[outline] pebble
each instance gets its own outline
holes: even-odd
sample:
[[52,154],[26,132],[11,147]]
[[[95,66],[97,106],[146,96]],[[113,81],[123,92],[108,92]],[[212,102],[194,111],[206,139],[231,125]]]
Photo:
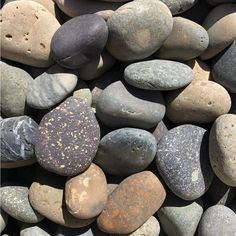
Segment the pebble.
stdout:
[[75,69],[80,67],[85,64],[90,62],[99,56],[106,44],[108,36],[108,28],[105,22],[102,17],[96,15],[88,14],[87,15],[79,16],[72,19],[63,24],[56,32],[53,36],[51,44],[53,59],[59,64],[64,67],[71,69]]
[[135,127],[139,128],[148,129],[154,127],[160,121],[161,121],[165,114],[165,108],[164,101],[163,97],[161,93],[157,91],[148,91],[137,89],[125,84],[119,81],[113,83],[104,89],[97,102],[96,107],[96,113],[98,117],[106,126],[114,128],[125,127]]
[[176,123],[187,123],[191,122],[196,123],[205,123],[212,122],[218,117],[229,112],[231,105],[231,100],[230,96],[225,88],[218,84],[212,81],[203,81],[199,80],[192,83],[185,88],[178,90],[169,92],[166,97],[166,114],[168,118],[172,121]]
[[57,107],[45,115],[41,121],[39,127],[39,135],[38,133],[35,149],[37,160],[41,166],[48,170],[61,175],[70,176],[78,174],[84,171],[91,163],[96,153],[99,144],[100,136],[100,129],[96,119],[90,107],[82,100],[73,97],[69,97]]
[[109,30],[109,36],[106,48],[110,52],[112,56],[122,61],[131,61],[136,60],[143,59],[153,54],[156,50],[160,48],[162,44],[166,39],[171,32],[173,24],[172,16],[170,11],[166,5],[162,2],[153,0],[149,1],[143,0],[139,0],[137,1],[133,1],[125,4],[115,11],[115,13],[109,18],[107,22]]
[[220,205],[216,205],[207,209],[204,213],[201,219],[198,229],[198,236],[235,236],[236,234],[236,215],[232,210],[227,207]]
[[211,129],[209,141],[209,154],[212,168],[215,173],[220,180],[227,185],[234,187],[236,187],[236,164],[235,160],[236,154],[236,115],[232,114],[226,114],[217,118],[214,123]]
[[[107,187],[106,177],[101,168],[96,165],[92,163],[86,171],[79,175],[71,178],[67,180],[65,187],[65,199],[68,211],[74,216],[81,219],[89,219],[95,217],[99,215],[103,209],[106,203],[108,194]],[[98,190],[99,185],[99,192]]]
[[49,234],[44,230],[38,226],[31,226],[27,227],[21,230],[20,232],[20,236],[50,236],[50,234]]
[[158,178],[150,171],[144,171],[130,176],[121,182],[117,188],[113,191],[109,197],[105,208],[101,214],[97,219],[97,223],[99,228],[103,231],[108,233],[121,234],[128,234],[136,230],[142,225],[159,209],[162,204],[164,200],[166,195],[165,190]]
[[192,69],[188,66],[182,63],[177,62],[173,61],[163,60],[150,60],[152,61],[147,61],[134,63],[125,68],[124,74],[124,78],[126,82],[133,86],[141,89],[152,90],[172,90],[180,88],[185,86],[189,84],[193,79],[194,75]]
[[212,71],[213,77],[215,81],[223,86],[229,91],[233,93],[236,93],[236,78],[235,80],[236,68],[235,66],[236,62],[236,38],[231,45],[214,63],[212,67]]
[[19,62],[25,64],[38,67],[47,67],[52,64],[52,60],[50,56],[51,51],[50,47],[51,41],[53,35],[60,26],[59,22],[56,19],[45,7],[38,3],[33,1],[13,1],[3,6],[2,10],[1,23],[1,49],[2,57],[11,60]]
[[0,62],[1,70],[1,112],[8,117],[15,116],[20,116],[25,114],[26,108],[25,104],[27,91],[28,86],[33,82],[32,78],[28,73],[21,69],[20,68],[9,65],[3,62]]
[[209,42],[209,38],[206,30],[200,25],[192,21],[182,17],[173,17],[173,29],[171,33],[160,48],[155,55],[158,58],[174,60],[180,61],[184,61],[192,59],[197,57],[203,53],[207,49]]
[[5,228],[8,222],[8,216],[2,209],[0,212],[0,233],[2,233],[2,232]]
[[74,89],[77,83],[77,75],[72,71],[63,68],[57,65],[54,65],[47,70],[47,71],[35,78],[33,82],[29,86],[27,90],[27,104],[31,107],[38,109],[47,109],[52,107],[60,102],[68,96]]
[[[214,8],[208,15],[203,23],[203,27],[207,30],[209,37],[209,45],[207,49],[202,55],[201,53],[201,59],[204,60],[210,59],[215,56],[222,51],[233,42],[236,37],[236,5],[234,4],[223,4]],[[227,26],[227,30],[225,30],[226,28]],[[224,32],[223,34],[221,33]]]
[[213,179],[213,172],[212,172],[208,157],[208,132],[203,128],[193,125],[184,124],[186,125],[178,126],[168,131],[168,133],[162,138],[157,147],[156,164],[161,175],[168,187],[179,197],[185,200],[194,200],[202,196],[208,189]]
[[152,134],[153,134],[154,138],[155,137],[157,144],[158,144],[161,139],[168,131],[168,129],[166,125],[163,121],[160,121],[157,125],[155,129]]
[[154,136],[150,133],[146,131],[141,129],[129,128],[120,128],[122,129],[115,130],[109,133],[102,138],[99,144],[98,150],[96,155],[94,161],[97,164],[103,169],[105,173],[121,176],[125,176],[142,171],[147,168],[154,158],[156,153],[156,141]]
[[10,167],[10,168],[22,166],[27,164],[31,164],[35,162],[34,150],[35,146],[35,140],[38,130],[38,124],[34,120],[27,116],[21,116],[17,117],[13,117],[1,120],[0,122],[1,144],[1,167],[4,168]]
[[27,187],[19,186],[5,186],[0,188],[1,194],[1,208],[8,214],[12,217],[20,221],[27,223],[36,223],[42,220],[43,216],[33,209],[30,204],[28,198],[29,189]]

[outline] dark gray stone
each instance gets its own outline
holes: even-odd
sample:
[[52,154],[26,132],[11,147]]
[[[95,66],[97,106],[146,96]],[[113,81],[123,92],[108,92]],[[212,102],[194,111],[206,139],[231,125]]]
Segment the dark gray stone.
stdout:
[[75,175],[87,169],[91,163],[96,153],[99,144],[100,136],[100,130],[96,119],[93,112],[86,102],[73,97],[70,97],[57,107],[44,116],[40,123],[35,150],[37,159],[40,165],[46,169],[57,174],[67,176]]
[[89,14],[76,17],[70,20],[65,23],[57,30],[52,39],[51,45],[52,53],[54,60],[59,64],[67,68],[75,69],[89,62],[95,58],[99,57],[99,56],[106,44],[108,36],[108,28],[103,18],[94,14]]
[[96,155],[94,161],[97,164],[103,169],[105,173],[121,176],[129,175],[138,172],[143,171],[153,160],[155,156],[156,152],[156,141],[154,136],[150,133],[144,130],[132,128],[123,128],[111,132],[103,137],[100,142],[98,150]]
[[156,164],[161,175],[168,186],[177,196],[185,200],[194,200],[202,196],[208,190],[213,178],[213,173],[210,165],[208,153],[208,132],[203,128],[193,125],[182,125],[172,129],[162,138],[157,147]]
[[148,91],[137,89],[133,87],[123,83],[120,81],[116,81],[118,82],[113,83],[106,88],[99,97],[96,106],[96,113],[99,119],[106,125],[113,128],[128,127],[134,127],[148,129],[154,127],[164,117],[165,111],[164,99],[161,93],[157,91]]

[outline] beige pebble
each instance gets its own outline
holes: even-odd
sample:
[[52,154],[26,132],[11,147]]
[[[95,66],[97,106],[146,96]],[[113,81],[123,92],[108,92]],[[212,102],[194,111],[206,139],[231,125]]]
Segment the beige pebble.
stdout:
[[86,104],[87,103],[90,107],[92,103],[92,94],[90,90],[85,82],[81,80],[78,80],[77,85],[73,94],[73,97],[79,98],[80,99],[85,100]]

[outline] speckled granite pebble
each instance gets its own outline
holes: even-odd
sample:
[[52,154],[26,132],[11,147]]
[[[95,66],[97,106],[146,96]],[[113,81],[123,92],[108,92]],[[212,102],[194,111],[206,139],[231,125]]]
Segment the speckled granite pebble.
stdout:
[[57,107],[45,115],[41,121],[39,127],[39,132],[36,143],[35,150],[36,156],[38,161],[41,166],[48,170],[58,174],[68,176],[75,175],[85,170],[91,163],[96,153],[99,144],[100,136],[100,130],[96,119],[90,107],[82,100],[72,97],[71,96]]
[[2,209],[0,212],[0,233],[4,230],[8,222],[8,216]]
[[20,236],[50,236],[50,234],[49,234],[44,230],[38,226],[28,226],[30,227],[26,227],[20,231]]

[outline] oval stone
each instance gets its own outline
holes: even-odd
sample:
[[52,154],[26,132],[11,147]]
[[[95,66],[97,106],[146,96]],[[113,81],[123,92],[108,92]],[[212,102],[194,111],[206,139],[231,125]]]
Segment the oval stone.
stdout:
[[100,166],[106,173],[114,175],[123,176],[132,174],[138,172],[143,171],[153,160],[155,156],[156,152],[156,141],[154,136],[150,133],[144,130],[132,128],[123,128],[111,132],[106,135],[101,139],[97,153],[95,157],[94,162]]
[[41,121],[39,127],[39,132],[36,143],[35,150],[36,156],[38,161],[41,166],[48,170],[61,175],[69,176],[78,174],[88,168],[92,161],[96,153],[99,144],[100,136],[100,130],[96,119],[90,107],[86,103],[86,102],[73,97],[70,97],[57,107],[45,115]]
[[75,69],[91,61],[99,56],[105,46],[108,36],[108,29],[106,23],[102,17],[95,15],[89,14],[87,15],[79,16],[72,19],[63,24],[56,32],[53,36],[51,44],[52,52],[54,60],[59,64],[64,67],[72,69]]
[[47,109],[59,103],[60,102],[73,91],[77,83],[77,75],[72,71],[63,68],[57,65],[54,65],[45,72],[34,79],[32,83],[29,86],[27,90],[27,104],[31,107],[38,109]]
[[194,200],[202,196],[208,189],[213,179],[213,173],[210,164],[208,154],[208,134],[206,130],[200,127],[193,125],[181,125],[169,130],[167,134],[162,137],[157,147],[156,164],[159,171],[165,182],[172,191],[179,197],[185,200]]
[[160,207],[164,201],[166,195],[165,190],[158,178],[150,171],[144,171],[130,176],[121,182],[117,188],[113,191],[109,197],[105,208],[101,214],[97,219],[97,223],[99,228],[103,231],[108,233],[121,234],[128,234],[136,230],[148,220]]
[[106,46],[111,55],[120,60],[125,61],[129,61],[142,59],[147,57],[154,53],[162,44],[167,37],[170,33],[172,29],[173,22],[171,13],[168,8],[165,4],[159,1],[152,1],[140,0],[138,1],[133,1],[125,4],[121,7],[117,9],[113,15],[108,19],[109,36],[108,41]]
[[134,127],[148,129],[155,126],[164,117],[165,111],[164,99],[161,93],[157,91],[148,91],[137,89],[131,86],[125,84],[120,81],[117,81],[105,88],[99,97],[96,106],[96,113],[98,117],[106,126],[114,128],[125,127]]
[[152,61],[147,61],[134,63],[125,68],[124,75],[124,79],[131,85],[138,88],[149,90],[172,90],[180,88],[185,86],[190,83],[193,79],[194,75],[192,69],[188,66],[182,63],[177,62],[173,61],[163,60],[150,60]]
[[210,159],[213,170],[220,180],[229,186],[236,187],[236,163],[235,159],[236,155],[236,115],[232,114],[226,114],[217,118],[214,123],[211,129],[209,141],[209,151]]

